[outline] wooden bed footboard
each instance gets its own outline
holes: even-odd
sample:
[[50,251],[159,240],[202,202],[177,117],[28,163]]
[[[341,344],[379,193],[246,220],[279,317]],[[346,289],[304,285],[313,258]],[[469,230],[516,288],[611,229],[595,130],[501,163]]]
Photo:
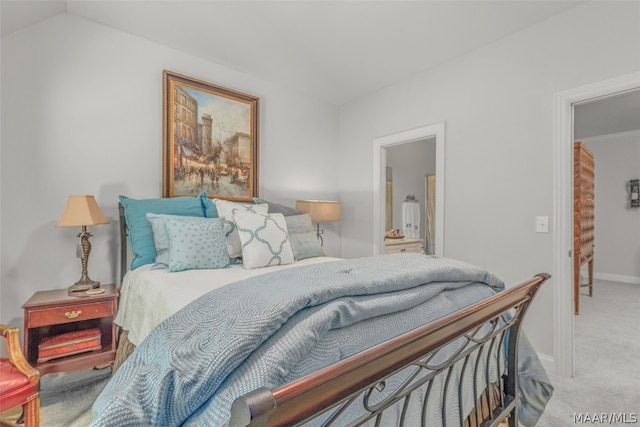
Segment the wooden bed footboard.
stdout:
[[[510,427],[518,427],[517,349],[520,330],[528,307],[540,287],[551,275],[542,273],[519,285],[501,292],[489,298],[366,350],[297,380],[272,390],[263,387],[236,399],[232,405],[230,426],[268,426],[301,425],[313,420],[323,419],[320,424],[341,426],[380,422],[385,412],[392,407],[400,418],[393,425],[404,425],[412,396],[420,395],[423,424],[427,405],[435,399],[441,409],[442,425],[467,426],[471,417],[474,425],[496,426],[507,419]],[[458,396],[462,395],[461,390],[473,390],[473,402],[487,401],[490,409],[483,414],[479,405],[465,410],[462,400],[449,398],[455,386]],[[384,397],[380,396],[393,377],[403,375],[402,383],[384,391]],[[457,419],[449,420],[444,415],[452,412],[449,408],[457,410]],[[446,360],[442,361],[440,352],[448,347]],[[491,371],[498,381],[491,380]],[[484,386],[477,383],[480,376]],[[358,413],[354,420],[353,410]],[[457,347],[452,352],[450,345]]]

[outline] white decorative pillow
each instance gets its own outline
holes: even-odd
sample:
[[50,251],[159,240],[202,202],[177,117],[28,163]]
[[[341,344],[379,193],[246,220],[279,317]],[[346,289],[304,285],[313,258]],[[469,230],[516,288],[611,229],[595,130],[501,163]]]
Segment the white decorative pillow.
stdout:
[[227,241],[227,247],[230,258],[242,257],[242,251],[240,238],[236,229],[236,223],[234,217],[234,210],[243,211],[247,211],[255,213],[267,214],[268,210],[268,204],[243,204],[226,200],[218,199],[213,199],[219,216],[224,218],[225,228],[225,233]]
[[286,222],[283,214],[278,213],[270,214],[258,214],[246,211],[235,210],[235,219],[242,246],[242,255],[244,268],[250,269],[275,265],[289,264],[294,262],[294,256],[288,236]]
[[174,272],[193,269],[215,269],[228,267],[230,260],[227,251],[223,220],[219,218],[210,218],[170,217],[165,219],[165,225],[169,240],[169,252],[168,263],[169,271]]

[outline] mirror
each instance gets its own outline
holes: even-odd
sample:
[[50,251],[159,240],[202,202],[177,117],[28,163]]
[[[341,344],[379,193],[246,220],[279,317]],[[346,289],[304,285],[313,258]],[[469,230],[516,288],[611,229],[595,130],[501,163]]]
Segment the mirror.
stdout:
[[[385,235],[389,238],[401,237],[413,241],[419,241],[423,251],[427,254],[435,254],[435,248],[436,176],[436,149],[435,138],[430,138],[396,145],[386,148],[386,184],[384,189],[385,211]],[[390,230],[399,230],[394,235]]]

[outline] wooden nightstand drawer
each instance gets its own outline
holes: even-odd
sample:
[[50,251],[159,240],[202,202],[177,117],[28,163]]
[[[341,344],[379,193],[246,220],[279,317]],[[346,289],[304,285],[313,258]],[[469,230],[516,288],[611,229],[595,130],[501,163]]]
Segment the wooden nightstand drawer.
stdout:
[[114,304],[110,301],[105,301],[93,303],[70,305],[65,307],[51,308],[30,311],[27,323],[29,328],[80,321],[105,317],[111,317],[115,315],[114,310]]
[[421,249],[422,241],[418,239],[390,239],[385,241],[385,254],[404,253],[420,253]]
[[[28,361],[34,367],[43,375],[55,372],[69,372],[107,366],[114,361],[116,350],[116,326],[113,321],[116,316],[119,292],[114,284],[101,285],[104,293],[83,297],[69,296],[67,289],[59,289],[38,291],[23,305],[24,317],[23,348]],[[65,350],[59,353],[56,346],[53,356],[42,352],[51,343],[58,344],[58,340],[64,341]],[[74,338],[90,334],[92,339],[87,342],[80,342]]]

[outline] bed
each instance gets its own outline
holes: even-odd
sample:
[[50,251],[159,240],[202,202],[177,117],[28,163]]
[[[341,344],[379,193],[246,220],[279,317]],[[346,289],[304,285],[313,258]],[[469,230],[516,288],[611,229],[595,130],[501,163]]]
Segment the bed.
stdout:
[[[221,269],[202,269],[170,272],[143,265],[126,272],[117,322],[129,335],[118,348],[124,360],[93,407],[93,426],[157,425],[407,425],[456,426],[497,425],[507,418],[510,425],[534,426],[553,390],[537,356],[520,329],[527,307],[548,275],[540,274],[518,286],[507,289],[495,275],[460,261],[419,254],[394,254],[350,260],[330,258],[318,255],[284,265],[250,269],[238,264]],[[122,214],[121,225],[129,220]],[[139,304],[151,304],[141,310]]]

